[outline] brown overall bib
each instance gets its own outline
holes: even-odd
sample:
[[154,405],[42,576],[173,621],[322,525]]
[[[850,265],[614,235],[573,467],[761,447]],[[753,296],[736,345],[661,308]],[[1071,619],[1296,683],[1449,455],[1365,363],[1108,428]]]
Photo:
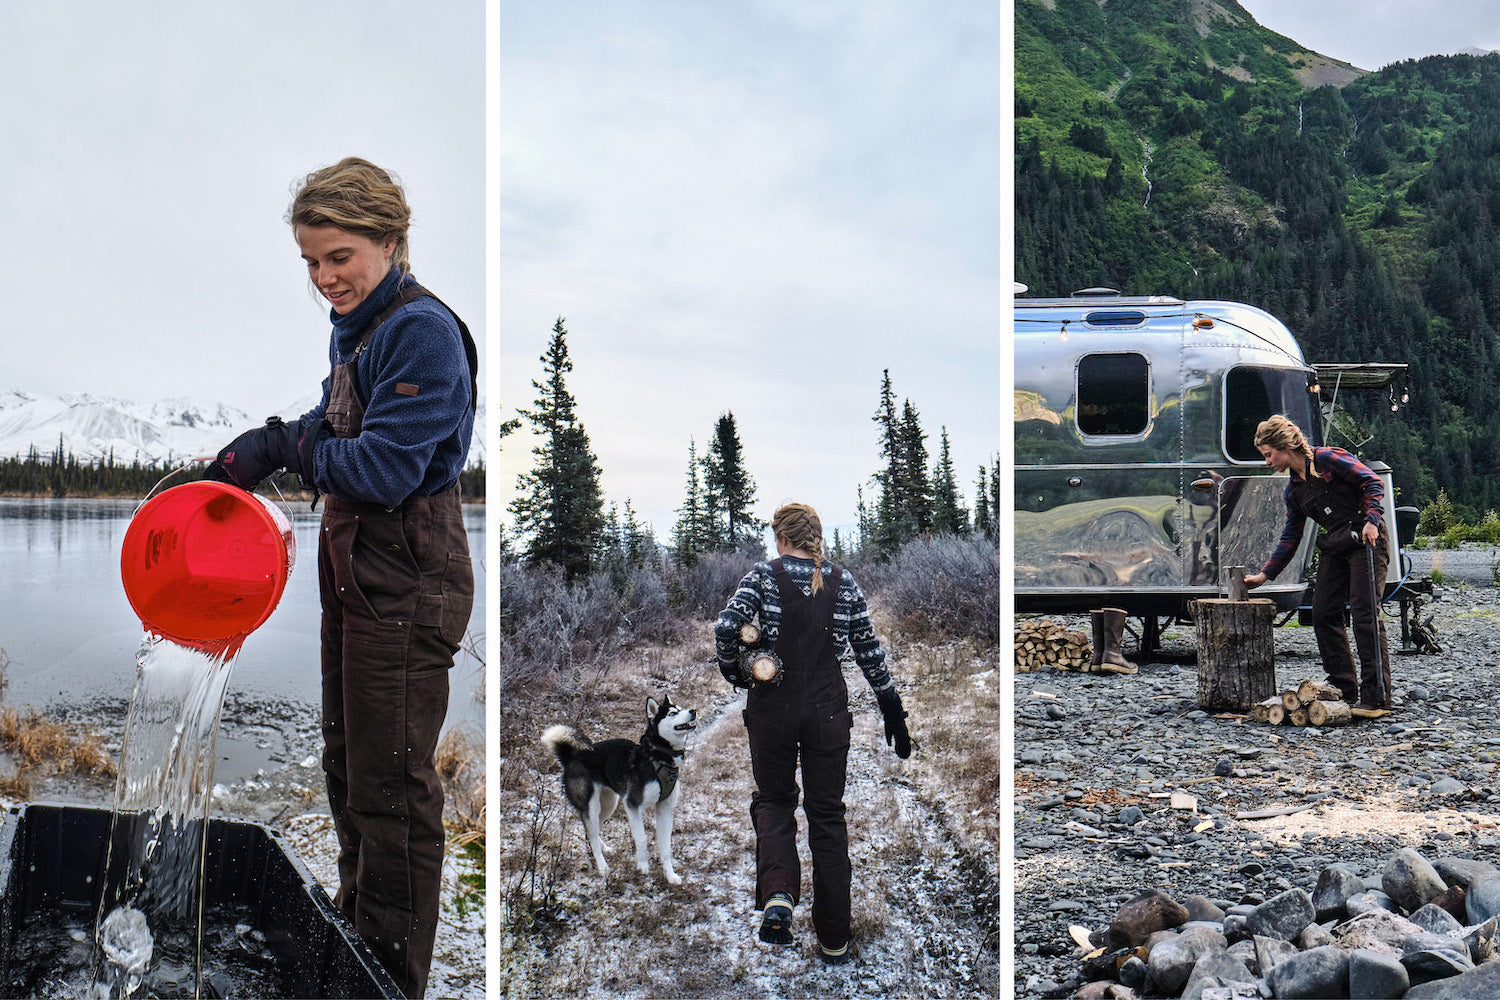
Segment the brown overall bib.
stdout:
[[[1329,681],[1340,689],[1346,700],[1376,704],[1376,670],[1382,671],[1387,701],[1391,690],[1390,657],[1384,626],[1371,599],[1371,583],[1363,545],[1341,552],[1320,549],[1313,594],[1312,619],[1318,647]],[[1305,479],[1291,481],[1290,506],[1333,533],[1359,531],[1365,522],[1363,496],[1341,482],[1324,481],[1310,465]],[[1373,551],[1376,594],[1383,590],[1388,560],[1388,538],[1383,522]],[[1345,623],[1345,604],[1351,617],[1361,666],[1358,677]],[[1375,637],[1377,626],[1379,631],[1378,648]]]
[[[472,568],[457,485],[437,495],[412,497],[397,508],[327,496],[322,519],[318,560],[322,608],[323,764],[331,809],[340,846],[337,904],[408,997],[420,997],[425,990],[438,916],[444,843],[442,786],[434,765],[434,752],[446,712],[449,690],[448,671],[467,627],[474,596]],[[358,437],[365,408],[356,386],[354,364],[380,324],[413,296],[409,286],[395,304],[370,321],[353,359],[333,369],[326,415],[338,438]]]
[[772,894],[786,892],[795,902],[800,898],[801,870],[796,840],[797,772],[799,757],[805,790],[804,806],[813,871],[813,923],[820,943],[836,949],[850,938],[851,876],[844,800],[852,721],[842,669],[834,644],[833,619],[842,572],[835,568],[814,597],[803,593],[777,559],[770,563],[778,584],[782,613],[775,651],[783,663],[783,682],[776,686],[758,685],[749,691],[744,713],[756,789],[749,809],[756,834],[757,879],[756,906],[763,909]]

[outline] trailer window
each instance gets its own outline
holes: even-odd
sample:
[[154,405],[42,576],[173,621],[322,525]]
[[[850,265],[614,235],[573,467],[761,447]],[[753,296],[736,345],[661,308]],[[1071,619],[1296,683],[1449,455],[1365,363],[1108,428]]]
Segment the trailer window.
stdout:
[[1254,443],[1255,430],[1261,421],[1274,414],[1283,414],[1301,429],[1312,442],[1318,429],[1313,416],[1306,372],[1298,369],[1239,366],[1230,370],[1226,377],[1224,400],[1224,451],[1232,461],[1260,463],[1263,459]]
[[1138,435],[1146,431],[1149,421],[1149,364],[1143,355],[1135,353],[1088,354],[1079,360],[1077,371],[1078,380],[1076,417],[1079,430],[1087,435],[1122,436]]

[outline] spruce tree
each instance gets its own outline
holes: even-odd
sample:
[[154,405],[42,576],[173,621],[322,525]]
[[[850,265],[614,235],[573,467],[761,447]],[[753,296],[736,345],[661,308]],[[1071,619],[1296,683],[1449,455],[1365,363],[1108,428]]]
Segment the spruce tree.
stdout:
[[963,535],[969,531],[969,517],[961,496],[951,458],[949,438],[943,425],[940,436],[940,454],[933,473],[933,532],[941,534]]
[[577,420],[574,397],[567,390],[565,376],[573,367],[568,355],[564,317],[557,318],[546,353],[539,358],[544,364],[544,380],[531,382],[538,394],[532,409],[519,411],[541,441],[532,450],[537,459],[532,469],[518,478],[517,497],[509,504],[517,535],[527,537],[524,553],[529,563],[553,563],[562,569],[570,580],[591,570],[604,541],[605,520],[599,470],[584,427]]
[[743,465],[743,452],[732,413],[725,412],[718,420],[709,451],[704,460],[704,491],[711,521],[719,531],[718,542],[723,549],[733,550],[743,541],[754,541],[763,526],[751,513],[756,497],[756,485]]
[[696,453],[695,439],[690,438],[690,448],[685,500],[682,506],[677,508],[679,515],[673,534],[673,551],[677,560],[685,565],[695,564],[699,553],[714,547],[714,540],[711,536],[711,522],[699,476],[700,463]]
[[878,491],[872,519],[873,532],[866,537],[878,555],[894,553],[906,536],[902,528],[901,486],[903,479],[901,468],[903,454],[900,422],[896,409],[889,369],[884,369],[879,404],[873,419],[880,429],[880,456],[884,463],[883,469],[874,476]]
[[904,400],[899,436],[901,451],[901,482],[899,495],[902,518],[902,542],[929,533],[933,526],[933,489],[927,473],[928,452],[925,446],[926,433],[921,430],[919,414],[909,399]]
[[976,505],[974,515],[974,532],[991,538],[995,537],[994,526],[994,520],[991,515],[991,506],[989,502],[990,490],[988,472],[982,463],[979,467],[979,475],[976,486]]

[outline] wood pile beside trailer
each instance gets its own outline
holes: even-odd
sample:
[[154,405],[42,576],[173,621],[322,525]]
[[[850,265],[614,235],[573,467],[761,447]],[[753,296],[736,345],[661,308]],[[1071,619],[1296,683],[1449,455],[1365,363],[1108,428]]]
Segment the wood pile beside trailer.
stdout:
[[1048,618],[1019,620],[1015,630],[1015,672],[1028,672],[1049,668],[1072,671],[1092,672],[1092,648],[1090,635],[1074,630],[1070,630]]

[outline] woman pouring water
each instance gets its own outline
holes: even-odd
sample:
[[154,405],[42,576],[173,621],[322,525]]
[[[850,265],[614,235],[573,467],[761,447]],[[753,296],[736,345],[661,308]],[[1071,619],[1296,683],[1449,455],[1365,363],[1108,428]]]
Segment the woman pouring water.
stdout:
[[237,438],[220,452],[206,475],[250,490],[278,468],[296,472],[304,486],[325,495],[318,558],[322,610],[323,764],[339,844],[337,904],[409,998],[423,996],[435,938],[444,847],[443,794],[433,758],[448,703],[448,672],[467,626],[475,590],[457,483],[469,449],[475,414],[476,348],[463,322],[412,277],[408,254],[409,211],[403,189],[386,171],[362,159],[349,158],[306,175],[287,216],[313,286],[331,305],[330,367],[319,404],[293,424],[274,418]]
[[[1318,540],[1319,556],[1312,609],[1315,635],[1329,681],[1340,689],[1344,699],[1361,709],[1389,708],[1391,684],[1387,638],[1372,596],[1383,584],[1388,561],[1387,536],[1383,520],[1384,485],[1377,475],[1346,450],[1330,447],[1312,448],[1298,427],[1282,415],[1275,415],[1258,425],[1254,440],[1268,466],[1291,477],[1283,493],[1287,516],[1280,540],[1261,572],[1245,576],[1246,587],[1256,588],[1280,573],[1299,546],[1308,517],[1327,530]],[[1358,678],[1345,626],[1346,604],[1352,619],[1362,669]],[[1373,546],[1373,559],[1367,558],[1365,546]]]

